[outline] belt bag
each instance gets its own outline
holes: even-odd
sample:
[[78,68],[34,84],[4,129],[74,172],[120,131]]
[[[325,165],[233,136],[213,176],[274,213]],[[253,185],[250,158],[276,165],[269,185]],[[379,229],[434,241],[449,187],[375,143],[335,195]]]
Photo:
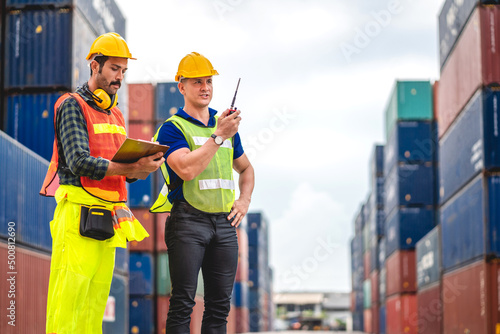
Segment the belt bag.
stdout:
[[80,235],[91,238],[97,240],[106,240],[114,236],[114,231],[111,211],[102,206],[89,206],[81,205],[80,228]]

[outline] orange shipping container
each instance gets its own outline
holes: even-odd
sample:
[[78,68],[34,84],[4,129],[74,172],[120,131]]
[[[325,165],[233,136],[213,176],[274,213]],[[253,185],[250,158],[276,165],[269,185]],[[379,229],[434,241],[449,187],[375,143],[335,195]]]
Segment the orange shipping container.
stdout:
[[500,267],[498,262],[493,262],[489,263],[482,260],[443,275],[442,297],[443,307],[443,333],[447,334],[462,333],[499,333],[500,329],[500,312],[499,291],[498,287],[500,278]]
[[130,138],[151,141],[155,133],[154,124],[153,122],[129,122],[128,131],[128,137]]
[[442,333],[442,311],[441,290],[441,286],[438,282],[426,288],[418,291],[417,295],[418,317],[418,334],[431,334]]
[[417,292],[416,269],[416,257],[415,250],[400,250],[392,254],[386,261],[386,295],[390,296],[394,294],[413,292]]
[[154,121],[154,111],[155,89],[152,84],[128,84],[129,114],[129,121]]
[[[157,325],[156,332],[159,334],[166,334],[166,322],[169,310],[170,296],[157,296]],[[204,308],[203,303],[203,298],[196,296],[195,301],[196,303],[194,307],[191,315],[190,332],[192,334],[197,334],[201,333],[201,325],[203,312]]]
[[443,135],[477,89],[484,85],[490,85],[500,82],[500,35],[500,6],[477,6],[469,20],[442,70],[439,85],[437,102],[439,138]]
[[416,294],[406,294],[402,295],[395,295],[387,299],[386,306],[386,334],[417,334],[417,303]]
[[365,309],[363,312],[364,328],[364,332],[369,333],[374,333],[373,328],[373,319],[372,312],[371,308],[369,309]]
[[241,308],[235,308],[235,317],[236,329],[236,333],[245,333],[249,332],[249,309],[244,307],[239,307]]
[[155,218],[156,231],[155,235],[156,243],[156,251],[159,252],[164,252],[168,250],[166,245],[165,238],[165,224],[167,217],[171,214],[169,213],[155,213],[157,214],[153,214]]
[[370,277],[371,281],[371,299],[372,305],[378,305],[379,303],[379,272],[380,271],[376,270],[371,273]]
[[0,241],[0,268],[2,268],[0,290],[0,307],[3,313],[0,319],[0,331],[2,334],[27,333],[45,333],[46,308],[49,276],[50,268],[50,256],[46,254],[22,248],[18,246],[11,246],[10,251],[6,243]]

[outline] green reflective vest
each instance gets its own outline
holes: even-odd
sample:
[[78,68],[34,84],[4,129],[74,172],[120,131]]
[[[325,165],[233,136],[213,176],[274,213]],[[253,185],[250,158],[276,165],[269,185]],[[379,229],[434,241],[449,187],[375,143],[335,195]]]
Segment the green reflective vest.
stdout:
[[[210,162],[206,169],[191,181],[184,181],[182,184],[184,197],[187,202],[198,210],[211,213],[230,212],[235,198],[235,184],[233,178],[233,138],[224,141],[224,142]],[[164,122],[172,122],[184,135],[189,145],[190,150],[193,151],[203,145],[208,140],[213,140],[209,137],[216,131],[216,126],[212,127],[207,127],[194,124],[181,117],[174,115]],[[165,162],[161,167],[161,171],[164,178],[165,182],[158,198],[150,209],[151,212],[170,212],[172,205],[167,198],[169,190],[167,186],[170,182],[168,173]],[[156,142],[161,126],[152,139]],[[217,125],[218,117],[214,117]]]

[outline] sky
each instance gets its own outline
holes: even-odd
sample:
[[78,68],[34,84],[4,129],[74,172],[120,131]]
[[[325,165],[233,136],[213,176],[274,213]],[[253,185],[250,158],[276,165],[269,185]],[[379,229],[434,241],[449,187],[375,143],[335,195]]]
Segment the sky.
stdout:
[[354,233],[353,218],[370,193],[369,164],[374,144],[385,144],[384,111],[395,80],[422,79],[434,81],[439,78],[437,20],[444,0],[267,0],[150,0],[146,2],[116,0],[127,20],[126,40],[132,53],[138,60],[130,61],[126,79],[127,83],[172,82],[180,60],[193,50],[207,57],[220,75],[214,78],[214,94],[211,107],[220,111],[229,107],[239,77],[241,81],[235,106],[241,110],[242,121],[239,130],[245,151],[255,169],[256,179],[250,212],[261,211],[267,218],[270,231],[269,239],[270,261],[274,274],[273,291],[350,291],[350,241]]

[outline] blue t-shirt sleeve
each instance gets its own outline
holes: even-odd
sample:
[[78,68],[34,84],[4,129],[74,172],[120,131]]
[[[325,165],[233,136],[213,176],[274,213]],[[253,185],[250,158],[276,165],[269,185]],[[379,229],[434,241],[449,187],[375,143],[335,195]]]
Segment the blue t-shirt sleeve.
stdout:
[[157,140],[160,144],[164,145],[168,145],[170,147],[167,151],[165,155],[166,160],[170,154],[175,151],[179,149],[184,147],[189,149],[189,145],[183,134],[181,130],[176,127],[172,122],[165,122],[162,126],[159,132]]
[[234,145],[233,160],[234,160],[240,157],[244,152],[239,134],[240,133],[236,133],[236,134],[234,137]]

